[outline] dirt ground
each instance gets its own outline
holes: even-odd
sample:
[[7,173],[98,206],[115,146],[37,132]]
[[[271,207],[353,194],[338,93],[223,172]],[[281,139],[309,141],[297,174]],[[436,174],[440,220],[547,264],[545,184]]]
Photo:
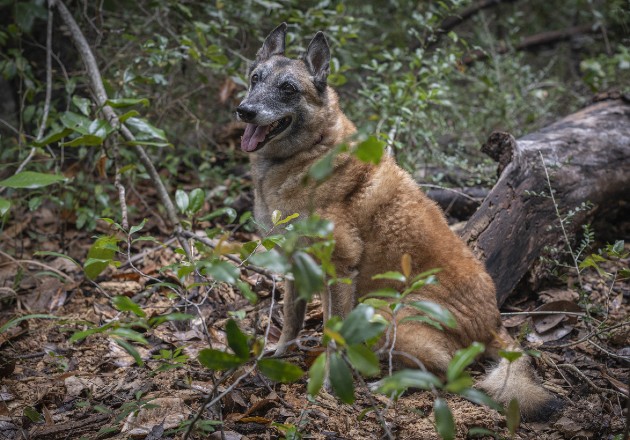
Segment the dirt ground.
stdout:
[[[209,346],[219,349],[226,347],[224,328],[228,317],[237,314],[242,331],[260,335],[266,330],[273,291],[276,295],[267,347],[272,349],[279,336],[282,323],[280,285],[275,288],[265,276],[243,269],[241,277],[261,299],[253,306],[226,285],[219,284],[190,298],[178,297],[158,282],[178,283],[172,272],[159,270],[178,258],[171,248],[145,243],[143,257],[134,262],[135,270],[124,262],[119,269],[109,269],[94,282],[85,280],[80,269],[66,259],[55,255],[37,256],[34,251],[65,252],[82,262],[95,234],[68,229],[55,210],[46,207],[12,218],[0,237],[0,326],[16,316],[43,313],[44,317],[25,320],[0,333],[0,439],[182,438],[186,421],[197,414],[206,396],[228,391],[226,395],[204,413],[193,437],[232,440],[283,438],[285,426],[295,425],[304,439],[378,439],[384,436],[381,419],[398,439],[436,439],[432,407],[435,396],[429,392],[409,392],[395,402],[357,385],[357,401],[352,405],[342,404],[325,390],[313,400],[307,399],[305,378],[291,385],[274,384],[246,366],[227,376],[207,370],[196,361],[198,351]],[[543,318],[517,314],[504,316],[506,326],[523,337],[525,346],[542,352],[535,365],[544,384],[562,400],[565,406],[543,423],[522,422],[514,439],[622,439],[627,416],[628,370],[630,356],[629,281],[585,271],[583,283],[591,316],[548,315]],[[190,322],[168,322],[149,330],[137,327],[150,344],[135,346],[145,363],[141,368],[127,352],[106,335],[95,334],[75,343],[69,338],[90,323],[102,325],[123,318],[108,297],[126,295],[139,304],[149,317],[174,310],[198,316]],[[476,427],[495,432],[494,438],[508,437],[505,418],[495,411],[446,393],[445,398],[454,415],[458,438],[473,438]],[[580,311],[577,292],[564,284],[515,295],[501,310],[509,313],[531,311],[543,305],[549,310]],[[317,299],[309,307],[302,348],[287,355],[306,369],[314,359],[323,316]],[[161,372],[168,361],[152,358],[162,351],[180,347],[187,360]],[[604,266],[610,274],[629,264],[626,259]],[[146,229],[154,236],[165,239],[158,225],[150,222]],[[482,375],[483,365],[474,365],[472,376]],[[611,329],[597,334],[596,328]],[[477,438],[492,438],[488,433]]]

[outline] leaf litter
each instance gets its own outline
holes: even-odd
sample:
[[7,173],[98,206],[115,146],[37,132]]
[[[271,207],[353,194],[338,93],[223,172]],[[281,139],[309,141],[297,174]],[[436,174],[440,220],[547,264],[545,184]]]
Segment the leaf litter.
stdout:
[[[357,386],[357,400],[351,405],[342,404],[324,389],[315,399],[307,399],[305,379],[293,384],[275,384],[253,371],[233,388],[234,380],[246,372],[240,368],[220,384],[219,376],[202,367],[196,360],[197,353],[207,347],[223,350],[226,346],[225,325],[230,315],[242,311],[238,326],[248,334],[262,334],[270,324],[269,349],[278,339],[282,326],[281,301],[276,301],[270,323],[268,313],[273,290],[271,282],[259,274],[242,270],[242,278],[258,296],[260,302],[252,307],[240,294],[223,283],[203,292],[206,300],[188,304],[129,268],[107,270],[98,280],[98,285],[84,281],[77,267],[64,258],[33,255],[42,246],[25,232],[34,231],[47,236],[46,250],[60,252],[65,246],[52,240],[61,224],[47,209],[41,209],[8,226],[2,234],[3,252],[0,256],[0,287],[10,288],[13,293],[1,297],[0,326],[19,315],[43,313],[55,315],[59,320],[25,319],[0,335],[0,431],[4,439],[21,438],[22,431],[32,438],[182,438],[186,421],[198,412],[209,391],[228,392],[219,404],[207,409],[200,424],[205,434],[195,433],[196,438],[221,438],[242,440],[280,438],[283,432],[279,425],[295,425],[305,438],[318,439],[382,438],[383,432],[374,404],[398,439],[437,439],[433,409],[435,396],[428,392],[408,392],[395,402]],[[506,316],[505,323],[523,337],[539,336],[531,346],[542,354],[535,361],[544,384],[563,399],[565,406],[546,423],[522,423],[514,438],[529,439],[612,438],[622,433],[627,412],[623,395],[627,393],[629,335],[627,298],[630,292],[629,280],[617,280],[612,289],[595,274],[585,274],[591,312],[614,330],[583,338],[597,331],[582,320],[560,312],[581,312],[575,291],[561,287],[548,289],[505,306],[512,311],[548,311],[554,314]],[[197,316],[192,321],[174,321],[149,329],[136,328],[148,343],[134,345],[145,365],[140,368],[131,354],[102,332],[73,343],[68,342],[73,333],[117,320],[121,312],[113,308],[110,298],[117,295],[133,298],[150,318],[172,310]],[[492,432],[507,436],[505,418],[495,411],[446,393],[443,397],[454,416],[457,438],[465,438],[469,432]],[[308,308],[301,349],[286,355],[306,370],[320,351],[316,341],[321,335],[321,305],[317,299]],[[145,274],[165,282],[177,282],[176,278],[159,270],[177,258],[169,246],[147,253],[135,266]],[[68,247],[68,256],[83,262],[91,240],[89,232],[69,231],[76,246]],[[186,361],[179,363],[167,357],[179,348]],[[160,234],[160,223],[149,225],[155,235]],[[478,377],[483,369],[477,364],[471,374]],[[20,263],[9,257],[21,250]],[[64,278],[41,264],[68,275]],[[573,364],[578,372],[561,366]]]

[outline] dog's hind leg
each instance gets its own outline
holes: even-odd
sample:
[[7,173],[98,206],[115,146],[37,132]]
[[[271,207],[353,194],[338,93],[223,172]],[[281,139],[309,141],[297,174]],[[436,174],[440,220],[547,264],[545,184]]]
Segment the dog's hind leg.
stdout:
[[284,317],[282,332],[276,350],[276,354],[281,354],[285,352],[290,344],[296,339],[302,327],[304,319],[307,304],[305,300],[298,297],[295,290],[294,281],[290,280],[286,280],[285,284],[284,303],[283,309]]

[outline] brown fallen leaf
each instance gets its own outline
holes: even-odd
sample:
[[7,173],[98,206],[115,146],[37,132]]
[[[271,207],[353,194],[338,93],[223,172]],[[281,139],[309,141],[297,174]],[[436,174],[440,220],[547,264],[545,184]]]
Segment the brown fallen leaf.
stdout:
[[553,341],[559,340],[573,331],[574,327],[572,326],[563,326],[561,327],[557,327],[547,332],[543,333],[539,333],[535,331],[527,334],[526,338],[529,342],[541,344]]
[[[566,318],[571,323],[576,322],[577,318],[574,316],[570,316],[560,313],[552,313],[548,315],[533,315],[532,319],[533,321],[534,327],[538,333],[545,333],[558,325]],[[578,305],[571,301],[562,300],[560,301],[554,301],[543,305],[535,310],[538,312],[566,312],[579,313],[583,311]]]
[[528,317],[527,315],[512,315],[514,316],[509,316],[506,318],[501,320],[504,327],[509,328],[517,327],[519,326],[524,322],[525,322]]
[[609,374],[604,370],[601,371],[603,377],[607,379],[616,389],[622,393],[627,396],[629,391],[628,385]]
[[576,302],[579,298],[579,294],[575,290],[567,289],[546,289],[538,292],[538,296],[543,303],[551,303],[557,301],[565,301]]
[[128,436],[145,436],[152,432],[153,426],[161,426],[165,429],[169,429],[177,427],[184,420],[186,420],[191,412],[182,399],[178,397],[163,397],[154,399],[149,402],[150,406],[141,408],[137,413],[131,413],[127,419],[122,429]]

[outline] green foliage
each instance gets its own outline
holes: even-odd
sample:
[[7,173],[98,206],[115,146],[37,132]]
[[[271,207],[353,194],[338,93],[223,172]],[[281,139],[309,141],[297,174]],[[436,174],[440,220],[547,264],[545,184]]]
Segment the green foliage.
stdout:
[[445,440],[451,440],[455,438],[455,425],[452,413],[445,400],[438,398],[434,402],[434,412],[436,428],[439,435]]
[[47,174],[29,171],[24,171],[1,181],[0,182],[0,187],[17,188],[31,189],[44,187],[56,183],[63,182],[67,180],[64,176],[52,174]]

